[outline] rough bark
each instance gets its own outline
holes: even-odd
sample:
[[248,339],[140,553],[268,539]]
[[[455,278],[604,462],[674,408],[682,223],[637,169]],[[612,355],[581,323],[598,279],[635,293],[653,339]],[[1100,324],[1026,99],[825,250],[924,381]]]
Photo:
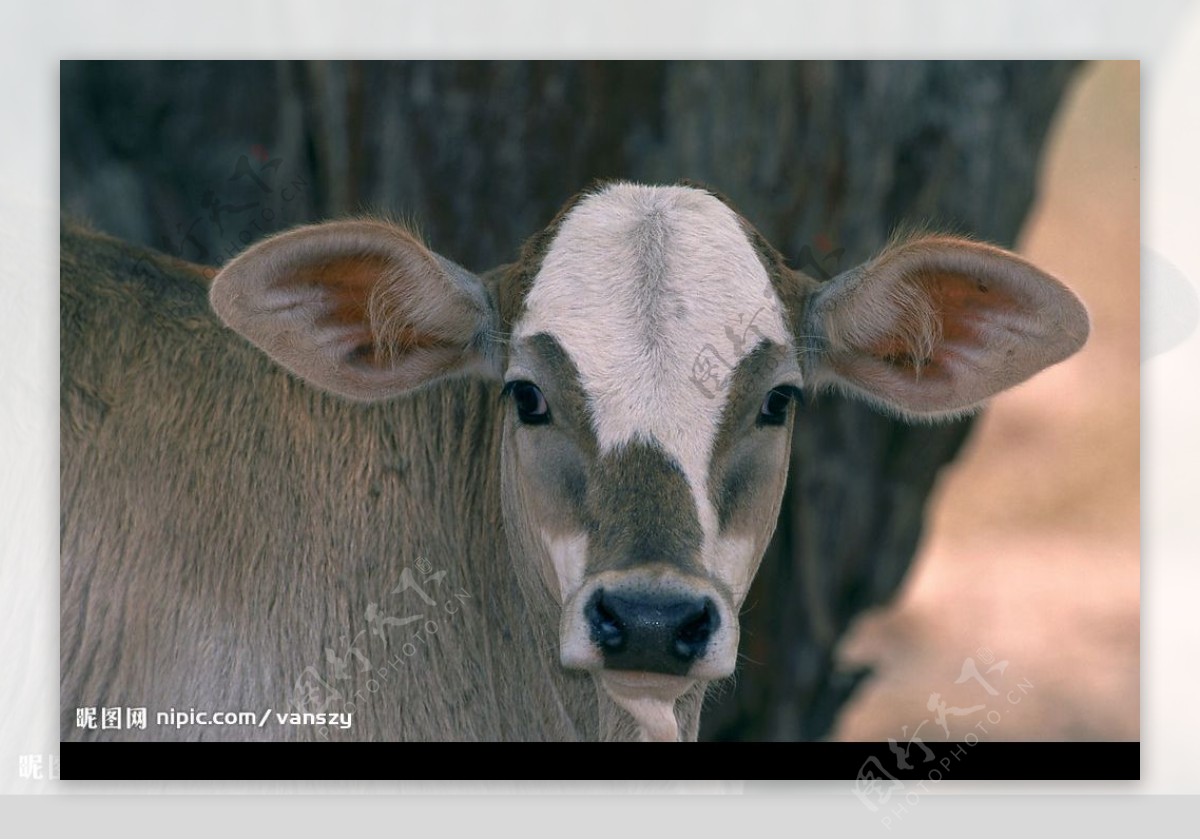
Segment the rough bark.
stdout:
[[[877,250],[898,226],[932,225],[1011,246],[1033,196],[1039,149],[1074,65],[1042,62],[826,63],[477,63],[225,63],[64,62],[62,66],[62,208],[115,235],[215,266],[260,237],[290,225],[357,212],[380,212],[415,220],[435,249],[477,271],[513,258],[522,240],[544,225],[569,196],[598,177],[666,183],[687,177],[722,191],[794,264],[817,276],[853,265]],[[778,531],[743,611],[743,662],[736,681],[709,701],[702,735],[718,739],[813,739],[826,733],[864,673],[841,673],[833,657],[836,644],[857,614],[892,597],[911,563],[932,482],[964,441],[970,422],[911,428],[839,397],[821,397],[798,416],[789,482]]]

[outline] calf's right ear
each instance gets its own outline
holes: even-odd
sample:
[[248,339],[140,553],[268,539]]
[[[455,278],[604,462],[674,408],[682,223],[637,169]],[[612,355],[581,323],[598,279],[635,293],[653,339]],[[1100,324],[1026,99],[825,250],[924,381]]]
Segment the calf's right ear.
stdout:
[[286,232],[254,245],[229,263],[214,279],[210,293],[211,306],[227,325],[251,341],[281,365],[319,388],[356,400],[371,401],[389,398],[448,375],[492,372],[490,336],[498,318],[479,278],[428,249],[409,231],[380,221],[354,220],[313,225]]

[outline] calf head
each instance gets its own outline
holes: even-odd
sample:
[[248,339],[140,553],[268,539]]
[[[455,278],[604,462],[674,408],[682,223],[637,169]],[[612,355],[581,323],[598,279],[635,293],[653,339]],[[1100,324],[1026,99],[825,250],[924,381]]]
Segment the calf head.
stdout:
[[791,269],[728,204],[702,189],[617,183],[579,196],[524,247],[520,262],[482,279],[433,252],[406,230],[377,221],[346,221],[301,228],[259,243],[230,263],[213,282],[211,303],[226,323],[313,385],[356,400],[384,400],[453,374],[493,377],[502,391],[504,522],[514,561],[536,569],[559,609],[559,650],[563,666],[593,672],[603,689],[636,719],[647,739],[675,739],[674,701],[696,683],[730,675],[736,663],[739,610],[775,526],[786,478],[795,398],[819,389],[840,388],[904,418],[920,420],[959,415],[1080,348],[1089,330],[1085,309],[1065,286],[1009,252],[961,239],[928,237],[893,243],[874,259],[822,284]]

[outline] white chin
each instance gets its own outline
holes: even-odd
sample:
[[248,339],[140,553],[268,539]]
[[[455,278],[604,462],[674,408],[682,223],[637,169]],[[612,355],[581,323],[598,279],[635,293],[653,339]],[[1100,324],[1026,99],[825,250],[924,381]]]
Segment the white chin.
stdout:
[[689,678],[639,672],[613,671],[605,670],[596,675],[606,692],[615,702],[635,719],[641,731],[642,741],[679,741],[679,730],[674,705],[677,699],[695,683]]

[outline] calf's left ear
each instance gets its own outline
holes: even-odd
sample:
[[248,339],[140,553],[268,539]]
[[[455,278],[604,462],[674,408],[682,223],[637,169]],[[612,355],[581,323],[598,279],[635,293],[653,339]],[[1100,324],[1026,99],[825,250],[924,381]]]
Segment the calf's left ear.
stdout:
[[837,386],[911,419],[964,415],[989,397],[1072,355],[1085,343],[1089,330],[1089,316],[1079,299],[1062,283],[1015,255],[996,247],[948,237],[927,237],[892,246],[871,261],[831,279],[808,299],[799,343],[806,348],[807,380],[815,386]]

